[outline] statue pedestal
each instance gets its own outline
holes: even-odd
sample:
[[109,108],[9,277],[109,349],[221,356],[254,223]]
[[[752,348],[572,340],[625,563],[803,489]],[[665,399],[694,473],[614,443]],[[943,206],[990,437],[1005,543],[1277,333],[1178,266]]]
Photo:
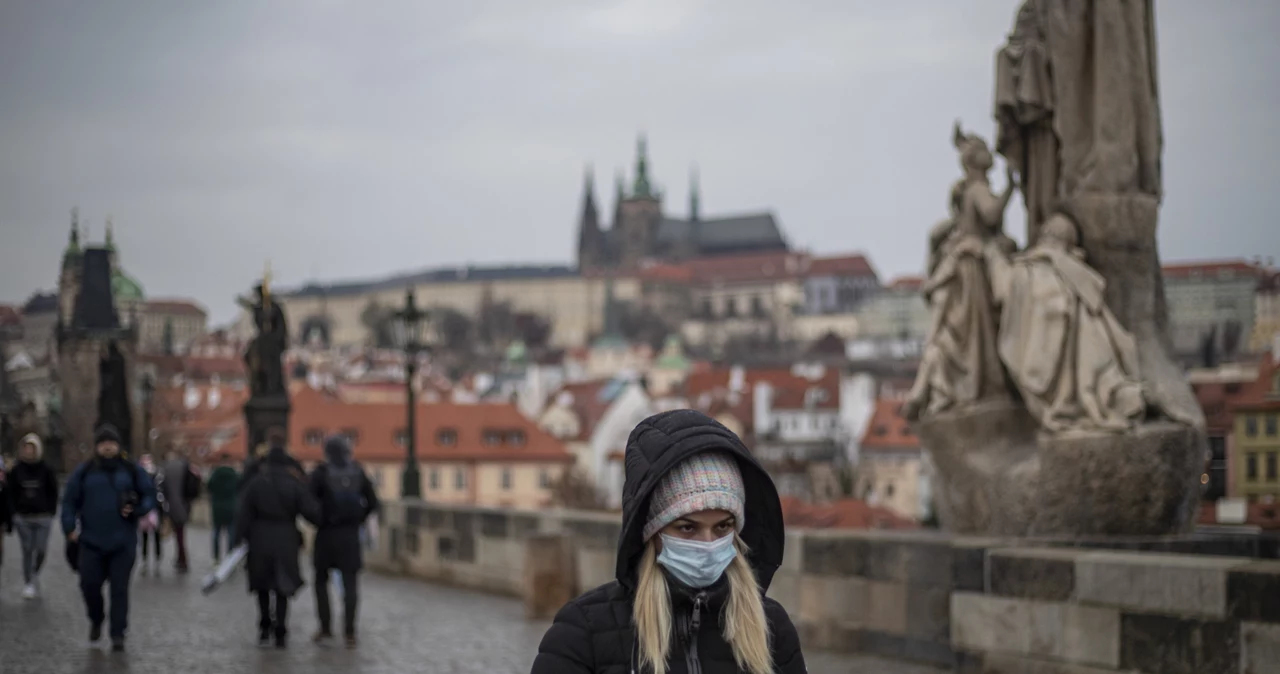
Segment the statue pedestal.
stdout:
[[254,396],[243,407],[248,435],[247,440],[247,456],[252,458],[256,447],[266,442],[267,431],[274,427],[280,428],[287,439],[289,432],[289,420],[291,405],[287,395],[282,394],[278,396]]
[[938,515],[944,527],[953,532],[1006,536],[1168,535],[1188,531],[1194,520],[1205,456],[1203,435],[1193,427],[1172,422],[1149,422],[1124,433],[1081,432],[1051,435],[1040,432],[1035,422],[1015,400],[982,403],[926,418],[912,425],[923,446],[929,450],[938,473],[933,487]]

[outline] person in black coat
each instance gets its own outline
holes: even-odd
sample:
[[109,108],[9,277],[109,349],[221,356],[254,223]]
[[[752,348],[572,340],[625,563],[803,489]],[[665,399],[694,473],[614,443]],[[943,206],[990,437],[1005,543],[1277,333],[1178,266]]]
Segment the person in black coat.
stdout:
[[315,524],[320,519],[320,508],[311,495],[297,461],[290,457],[281,446],[274,446],[260,463],[258,469],[243,493],[237,516],[235,540],[248,543],[246,567],[250,592],[257,594],[260,615],[259,626],[259,644],[266,645],[274,634],[276,647],[282,648],[286,646],[288,602],[304,584],[300,570],[299,555],[303,542],[296,520],[300,516]]
[[806,670],[797,632],[785,609],[764,594],[783,559],[784,531],[780,501],[773,482],[736,435],[704,414],[689,409],[658,414],[641,422],[630,434],[625,453],[622,527],[619,540],[615,580],[572,601],[560,610],[542,640],[531,674],[688,674],[803,674]]
[[374,486],[358,462],[351,458],[352,451],[346,439],[335,435],[327,440],[324,449],[327,461],[316,468],[311,475],[311,493],[321,505],[322,514],[313,546],[313,560],[315,572],[315,587],[319,629],[313,640],[319,644],[332,640],[329,577],[334,569],[340,573],[344,604],[344,635],[346,646],[352,649],[356,644],[355,623],[358,599],[358,573],[362,566],[361,526],[380,506]]

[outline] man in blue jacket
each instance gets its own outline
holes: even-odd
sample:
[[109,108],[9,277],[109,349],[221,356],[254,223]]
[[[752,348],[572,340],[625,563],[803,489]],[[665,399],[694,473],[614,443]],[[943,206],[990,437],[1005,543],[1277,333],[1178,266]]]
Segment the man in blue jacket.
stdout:
[[121,457],[121,439],[117,430],[109,424],[104,424],[95,431],[95,457],[77,468],[67,480],[62,507],[61,523],[68,540],[79,545],[78,568],[81,588],[91,626],[89,641],[95,643],[100,639],[104,619],[103,584],[110,582],[110,635],[113,651],[123,651],[128,616],[129,586],[138,546],[137,537],[138,520],[156,507],[156,493],[151,479],[143,469]]

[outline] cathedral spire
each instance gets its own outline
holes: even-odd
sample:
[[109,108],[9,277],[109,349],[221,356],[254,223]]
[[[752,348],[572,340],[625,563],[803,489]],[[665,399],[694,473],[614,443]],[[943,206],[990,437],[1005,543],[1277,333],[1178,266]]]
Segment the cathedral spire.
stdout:
[[594,195],[594,178],[592,166],[588,164],[585,169],[584,177],[582,209],[579,222],[578,263],[580,268],[587,268],[597,266],[603,262],[602,237],[599,222],[599,216]]
[[115,252],[115,245],[113,235],[113,225],[112,218],[109,214],[106,219],[105,228],[105,234],[104,247],[111,252]]
[[700,219],[700,205],[699,182],[698,170],[696,165],[691,169],[690,180],[690,187],[689,220],[695,222]]
[[64,251],[63,262],[64,266],[69,266],[79,261],[81,253],[79,214],[78,207],[74,207],[71,212],[71,224],[67,247]]
[[632,196],[636,198],[649,198],[654,197],[648,174],[647,143],[645,135],[641,133],[637,141],[637,152],[635,164],[635,177]]

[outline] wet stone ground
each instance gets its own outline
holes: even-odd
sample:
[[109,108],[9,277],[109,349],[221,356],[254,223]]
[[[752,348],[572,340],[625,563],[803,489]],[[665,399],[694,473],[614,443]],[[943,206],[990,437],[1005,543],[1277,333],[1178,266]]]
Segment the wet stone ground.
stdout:
[[[311,588],[305,588],[290,608],[291,644],[286,651],[256,647],[256,604],[247,593],[242,575],[207,598],[199,592],[200,577],[212,567],[207,531],[190,531],[193,572],[183,577],[173,571],[171,546],[166,542],[166,559],[157,577],[135,572],[127,653],[113,654],[106,648],[87,645],[88,626],[75,577],[63,560],[61,542],[51,541],[49,563],[43,575],[43,597],[34,601],[23,601],[16,536],[6,536],[0,575],[0,674],[251,674],[521,674],[527,672],[546,624],[524,620],[519,601],[403,579],[369,574],[363,577],[360,646],[355,650],[314,647],[309,638],[316,626]],[[938,674],[936,670],[883,660],[807,652],[812,674]]]

